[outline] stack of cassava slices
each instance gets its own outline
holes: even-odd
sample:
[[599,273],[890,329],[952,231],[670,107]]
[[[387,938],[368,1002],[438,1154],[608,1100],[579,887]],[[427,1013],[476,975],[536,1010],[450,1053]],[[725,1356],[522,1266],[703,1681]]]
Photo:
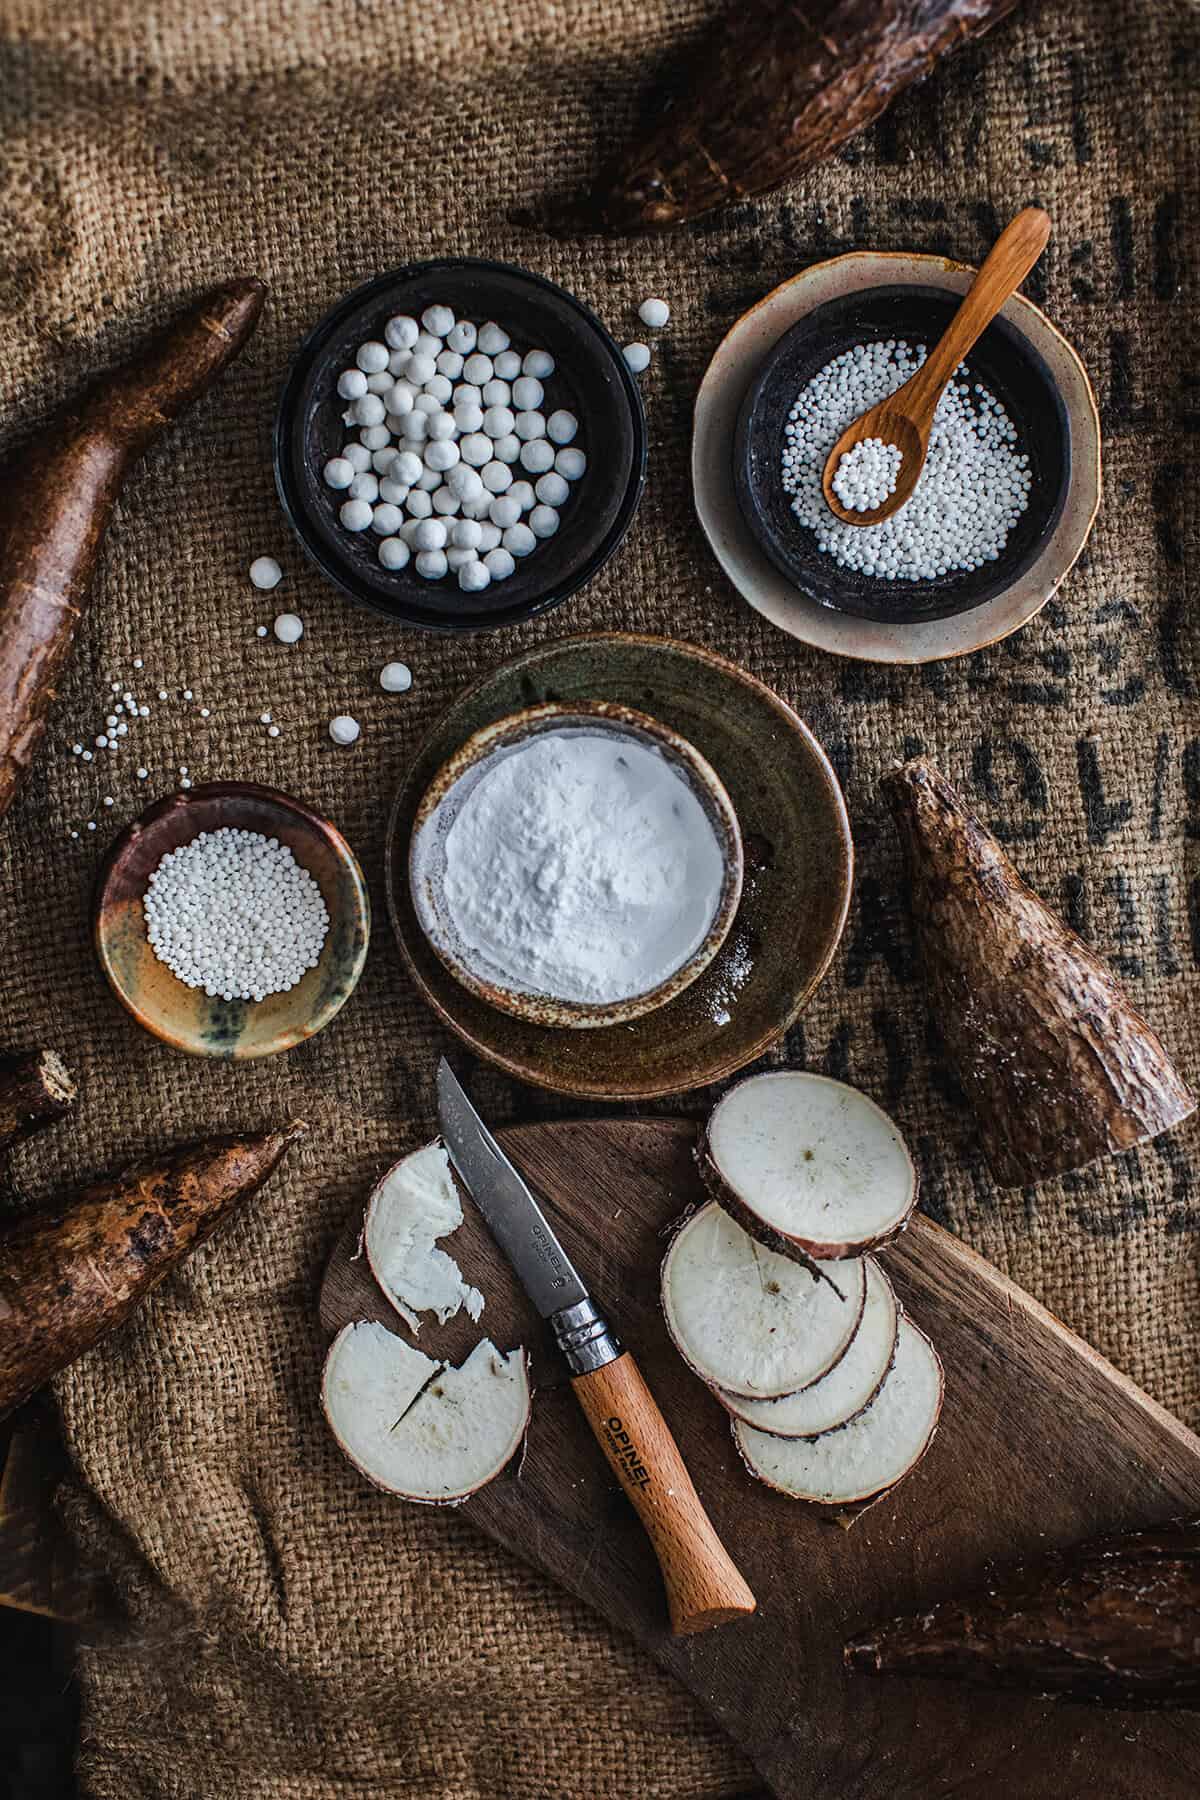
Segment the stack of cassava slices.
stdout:
[[905,1228],[915,1204],[918,1179],[897,1127],[870,1099],[844,1084],[808,1073],[783,1071],[748,1078],[729,1091],[716,1106],[698,1145],[698,1162],[711,1200],[682,1221],[662,1266],[662,1300],[667,1327],[681,1355],[732,1416],[735,1442],[750,1473],[784,1493],[850,1516],[894,1487],[920,1460],[936,1431],[944,1390],[941,1364],[926,1335],[903,1314],[885,1270],[871,1253]]
[[520,1346],[504,1354],[482,1335],[459,1365],[428,1355],[399,1333],[400,1321],[415,1338],[426,1314],[442,1326],[461,1312],[476,1322],[484,1311],[484,1295],[464,1281],[456,1261],[437,1243],[463,1224],[463,1211],[445,1149],[436,1142],[399,1161],[379,1182],[368,1201],[361,1244],[377,1284],[397,1315],[394,1330],[370,1320],[347,1324],[336,1337],[325,1360],[322,1398],[327,1421],[344,1454],[370,1481],[401,1498],[432,1504],[459,1503],[500,1474],[522,1442],[529,1422],[531,1398],[526,1352]]

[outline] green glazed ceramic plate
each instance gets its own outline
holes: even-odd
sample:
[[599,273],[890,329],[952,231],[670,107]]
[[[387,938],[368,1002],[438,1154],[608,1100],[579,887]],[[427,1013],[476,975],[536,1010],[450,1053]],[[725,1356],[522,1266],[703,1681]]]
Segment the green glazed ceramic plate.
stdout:
[[[788,705],[754,677],[702,647],[654,637],[613,633],[563,639],[537,647],[496,668],[457,699],[418,751],[392,809],[386,857],[388,906],[400,947],[421,993],[438,1015],[472,1050],[516,1078],[556,1092],[601,1100],[637,1100],[678,1093],[727,1077],[766,1051],[799,1015],[827,970],[844,927],[852,883],[853,849],[845,804],[833,770],[816,739]],[[679,996],[640,1019],[583,1032],[539,1026],[500,1012],[459,985],[430,947],[418,924],[408,885],[409,844],[416,811],[435,774],[472,734],[506,715],[539,703],[609,701],[638,709],[677,731],[707,759],[733,799],[746,852],[742,901],[724,945],[707,970]]]
[[[94,943],[101,966],[118,999],[141,1025],[164,1041],[191,1054],[228,1059],[249,1059],[281,1052],[316,1034],[336,1015],[355,988],[365,962],[370,932],[370,905],[361,869],[347,842],[330,822],[286,794],[259,784],[232,781],[202,784],[158,799],[113,842],[98,873],[93,912]],[[292,989],[253,1003],[208,998],[201,990],[188,988],[156,957],[147,940],[142,902],[150,875],[165,855],[204,832],[229,827],[278,838],[317,882],[331,920],[319,961]]]

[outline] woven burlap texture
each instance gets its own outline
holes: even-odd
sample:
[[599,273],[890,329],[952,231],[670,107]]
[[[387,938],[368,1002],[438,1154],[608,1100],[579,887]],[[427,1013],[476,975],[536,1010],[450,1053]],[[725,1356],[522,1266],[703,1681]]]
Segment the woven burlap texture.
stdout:
[[[558,244],[508,222],[518,205],[586,176],[642,109],[648,77],[715,9],[712,0],[446,0],[438,7],[251,0],[236,8],[4,0],[0,266],[6,440],[200,286],[245,270],[265,275],[273,297],[248,355],[145,463],[119,507],[94,597],[39,765],[0,842],[1,1037],[57,1044],[84,1082],[77,1119],[26,1149],[18,1173],[37,1199],[134,1153],[209,1130],[306,1116],[313,1130],[266,1193],[56,1387],[77,1480],[64,1500],[86,1553],[106,1561],[130,1613],[129,1631],[83,1654],[83,1791],[102,1800],[329,1800],[362,1793],[433,1800],[680,1800],[742,1793],[753,1776],[695,1705],[619,1636],[450,1514],[407,1508],[369,1489],[337,1455],[318,1420],[315,1285],[334,1236],[382,1166],[429,1131],[433,1058],[446,1041],[408,982],[382,912],[381,857],[387,803],[424,729],[471,675],[529,643],[592,626],[667,633],[720,648],[772,684],[817,728],[842,771],[858,846],[859,884],[843,951],[783,1056],[858,1082],[897,1115],[920,1157],[925,1204],[1186,1419],[1200,1403],[1194,1129],[1024,1195],[999,1193],[982,1164],[970,1122],[931,1053],[911,957],[896,844],[877,797],[878,774],[896,754],[922,747],[965,789],[1038,888],[1112,960],[1187,1072],[1197,1074],[1200,778],[1195,706],[1198,623],[1185,572],[1197,545],[1189,447],[1196,442],[1196,162],[1188,131],[1198,48],[1195,11],[1178,0],[1030,5],[901,102],[874,132],[778,197],[654,242]],[[1097,385],[1106,429],[1105,500],[1088,552],[1058,597],[1018,637],[975,656],[924,670],[876,670],[811,652],[762,623],[722,579],[695,527],[687,486],[691,398],[714,345],[743,308],[803,265],[847,247],[931,248],[978,260],[1003,219],[1034,198],[1051,209],[1056,236],[1030,288],[1079,347]],[[404,634],[351,607],[304,563],[276,508],[268,455],[273,402],[297,338],[342,292],[384,268],[436,252],[483,253],[525,262],[568,286],[627,338],[644,295],[662,292],[674,308],[644,383],[652,438],[648,495],[627,546],[586,593],[532,629],[457,643]],[[89,888],[104,841],[142,804],[138,762],[162,791],[175,775],[258,777],[305,797],[344,827],[371,880],[378,924],[362,987],[332,1028],[286,1057],[240,1068],[188,1061],[144,1036],[105,991],[88,943]],[[143,657],[139,686],[197,693],[159,705],[120,758],[86,767],[69,754]],[[476,1093],[497,1120],[579,1111],[475,1070]],[[287,651],[254,629],[284,602],[305,617],[304,642]],[[276,597],[256,596],[244,572],[259,553],[279,556],[287,575]],[[383,696],[376,671],[397,655],[414,667],[411,695]],[[324,727],[342,709],[363,721],[354,753],[334,750]],[[284,728],[271,742],[257,717],[267,707]],[[702,1094],[661,1110],[700,1112]]]

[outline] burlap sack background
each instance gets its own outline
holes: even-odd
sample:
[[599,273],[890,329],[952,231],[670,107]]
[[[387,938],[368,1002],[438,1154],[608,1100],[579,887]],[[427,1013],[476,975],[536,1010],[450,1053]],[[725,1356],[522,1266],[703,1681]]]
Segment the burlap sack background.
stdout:
[[[104,991],[87,943],[88,884],[105,839],[147,798],[132,773],[259,776],[307,797],[344,825],[379,893],[387,801],[422,731],[472,672],[534,639],[601,625],[665,632],[721,647],[776,686],[822,733],[843,772],[859,849],[859,883],[843,956],[781,1056],[848,1076],[892,1108],[920,1151],[927,1205],[1188,1420],[1198,1404],[1195,1129],[1032,1194],[998,1194],[945,1074],[930,1065],[891,833],[875,796],[880,768],[920,744],[967,790],[1036,884],[1115,962],[1192,1077],[1199,1073],[1200,783],[1196,711],[1194,435],[1200,419],[1195,308],[1197,18],[1180,0],[1032,5],[902,103],[875,132],[781,197],[656,242],[558,246],[506,223],[512,205],[586,173],[636,114],[648,71],[713,12],[716,0],[446,0],[438,7],[260,0],[221,10],[3,0],[0,291],[5,438],[14,437],[187,291],[240,270],[262,271],[273,299],[250,353],[148,463],[126,496],[43,759],[0,838],[1,1038],[57,1043],[86,1083],[77,1121],[26,1153],[20,1175],[33,1196],[162,1141],[302,1113],[314,1127],[279,1179],[116,1338],[57,1384],[79,1484],[67,1501],[86,1552],[106,1558],[131,1612],[129,1636],[85,1653],[84,1790],[107,1800],[326,1800],[361,1793],[439,1800],[614,1800],[631,1792],[712,1800],[753,1786],[751,1774],[692,1705],[624,1642],[452,1516],[389,1504],[341,1463],[317,1420],[314,1284],[334,1235],[379,1168],[428,1130],[436,1028],[408,986],[382,912],[362,989],[331,1030],[285,1059],[235,1069],[184,1060],[145,1038]],[[692,521],[686,473],[691,395],[716,341],[741,308],[804,263],[849,246],[929,247],[978,258],[1004,216],[1034,197],[1053,211],[1057,235],[1032,288],[1081,348],[1099,389],[1108,439],[1105,502],[1087,557],[1036,624],[987,653],[923,671],[877,671],[812,653],[762,624],[720,578]],[[661,291],[674,309],[645,385],[654,442],[648,496],[629,544],[588,593],[530,632],[454,644],[406,636],[349,607],[305,566],[276,511],[267,455],[273,399],[297,335],[341,292],[381,268],[440,250],[522,259],[568,285],[627,336],[638,300]],[[85,770],[68,752],[138,654],[146,688],[191,686],[213,716],[159,705],[116,765]],[[278,554],[307,636],[292,652],[253,634],[272,611],[243,574],[258,552]],[[578,1111],[475,1070],[475,1088],[497,1119]],[[416,672],[410,697],[383,697],[375,672],[399,654]],[[353,754],[333,750],[323,727],[342,708],[365,725]],[[98,833],[67,837],[109,792]],[[255,720],[266,706],[285,727],[273,744]]]

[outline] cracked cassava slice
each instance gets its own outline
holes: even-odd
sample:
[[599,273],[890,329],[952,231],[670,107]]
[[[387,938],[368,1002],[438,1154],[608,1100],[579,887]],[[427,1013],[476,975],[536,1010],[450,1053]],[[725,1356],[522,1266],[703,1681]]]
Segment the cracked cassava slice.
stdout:
[[805,1072],[781,1070],[750,1077],[728,1091],[713,1110],[698,1147],[698,1163],[708,1191],[751,1235],[779,1254],[828,1260],[860,1256],[903,1231],[915,1206],[918,1182],[914,1165],[897,1126],[865,1094],[841,1082]]
[[365,1216],[363,1243],[371,1270],[385,1294],[415,1335],[420,1329],[419,1313],[431,1311],[442,1325],[464,1307],[471,1319],[478,1320],[484,1308],[484,1295],[464,1281],[457,1263],[437,1242],[463,1225],[463,1210],[445,1148],[434,1142],[400,1160],[384,1175],[371,1194]]
[[321,1399],[329,1426],[347,1458],[375,1485],[404,1499],[432,1504],[450,1504],[465,1499],[500,1474],[522,1442],[530,1418],[531,1398],[526,1355],[520,1347],[506,1354],[483,1338],[460,1367],[439,1363],[374,1321],[344,1326],[327,1353]]
[[758,1243],[713,1201],[693,1214],[678,1230],[664,1261],[661,1280],[662,1301],[668,1330],[685,1361],[706,1383],[748,1398],[767,1398],[793,1393],[820,1379],[844,1355],[858,1327],[865,1303],[865,1271],[861,1261],[806,1265],[775,1254]]

